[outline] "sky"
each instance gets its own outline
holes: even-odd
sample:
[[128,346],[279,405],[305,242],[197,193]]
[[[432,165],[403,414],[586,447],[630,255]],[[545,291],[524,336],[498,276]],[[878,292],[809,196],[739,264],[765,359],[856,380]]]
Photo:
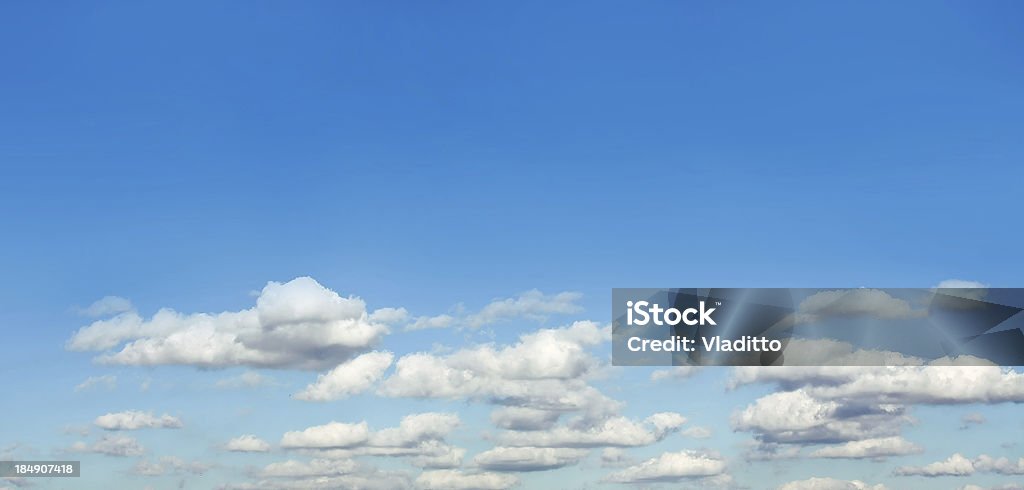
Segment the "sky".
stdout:
[[613,287],[930,287],[954,278],[993,287],[1020,287],[1020,199],[1024,150],[1024,71],[1019,2],[525,2],[203,2],[7,3],[0,6],[0,209],[0,289],[1,459],[82,461],[80,479],[5,480],[6,487],[57,488],[710,488],[1019,488],[1024,475],[1024,382],[1018,369],[952,368],[807,372],[610,367],[610,295]]

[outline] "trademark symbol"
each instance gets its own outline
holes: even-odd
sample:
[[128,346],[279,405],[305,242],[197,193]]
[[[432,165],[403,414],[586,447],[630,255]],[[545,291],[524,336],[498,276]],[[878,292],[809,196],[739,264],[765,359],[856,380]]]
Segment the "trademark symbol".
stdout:
[[716,306],[722,306],[722,302],[718,301],[715,302]]

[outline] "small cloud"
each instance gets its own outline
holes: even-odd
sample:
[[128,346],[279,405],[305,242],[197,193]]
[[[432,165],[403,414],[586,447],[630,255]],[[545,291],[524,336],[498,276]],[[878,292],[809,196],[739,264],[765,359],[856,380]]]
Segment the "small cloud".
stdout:
[[183,427],[181,420],[175,417],[166,414],[160,417],[154,416],[151,412],[129,411],[110,413],[97,417],[94,422],[96,426],[108,431],[125,430],[136,430],[146,428],[160,428],[177,429]]
[[126,312],[133,311],[134,307],[130,301],[124,298],[116,296],[106,296],[93,303],[88,307],[78,310],[80,314],[90,317],[100,317],[111,316]]
[[103,388],[109,391],[115,389],[117,384],[117,377],[113,375],[104,375],[100,376],[90,376],[83,381],[74,388],[75,393],[94,389]]
[[960,429],[964,430],[969,428],[973,425],[979,425],[984,424],[987,420],[985,416],[979,413],[968,413],[963,416],[961,420],[962,422]]
[[246,434],[230,440],[224,446],[225,450],[233,452],[268,452],[271,447],[269,443],[251,434]]

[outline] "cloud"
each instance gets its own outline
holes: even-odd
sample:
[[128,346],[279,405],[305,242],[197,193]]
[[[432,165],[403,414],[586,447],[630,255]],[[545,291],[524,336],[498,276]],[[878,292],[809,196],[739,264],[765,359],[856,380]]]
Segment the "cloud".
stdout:
[[365,391],[381,379],[385,371],[391,364],[394,358],[393,354],[389,352],[369,352],[339,365],[327,373],[319,375],[315,383],[309,385],[302,391],[295,395],[297,399],[309,401],[323,401],[340,399]]
[[276,478],[299,478],[336,476],[351,473],[356,469],[356,463],[350,460],[328,459],[314,459],[308,462],[292,460],[272,463],[264,467],[260,473],[261,477]]
[[176,457],[164,457],[157,461],[153,462],[146,460],[141,460],[137,462],[132,471],[135,474],[145,476],[161,476],[171,474],[186,474],[201,475],[207,472],[213,465],[197,461],[188,462]]
[[463,306],[456,308],[455,317],[451,314],[443,314],[435,316],[420,316],[406,326],[406,330],[418,330],[456,326],[464,326],[470,328],[477,328],[496,323],[522,318],[541,322],[551,315],[561,315],[581,312],[583,308],[576,303],[582,298],[582,294],[574,292],[564,292],[552,295],[547,295],[538,290],[531,290],[514,297],[494,300],[475,313],[462,314]]
[[821,400],[812,396],[805,389],[789,392],[779,392],[764,396],[732,416],[732,426],[738,430],[753,431],[761,441],[779,443],[819,443],[842,442],[896,435],[902,424],[910,421],[903,414],[903,408],[895,405],[882,406],[860,405],[848,405],[832,400]]
[[254,371],[247,371],[237,376],[223,379],[216,382],[216,387],[223,389],[233,389],[256,388],[266,386],[274,386],[278,383],[272,378],[265,376]]
[[241,365],[260,367],[316,369],[337,365],[372,347],[388,332],[387,325],[370,321],[363,300],[354,297],[344,298],[308,277],[301,277],[285,283],[270,282],[261,291],[254,308],[233,312],[184,314],[168,309],[159,310],[149,321],[132,312],[126,312],[109,319],[97,321],[77,331],[65,346],[74,351],[109,351],[97,358],[100,363],[134,365],[189,365],[201,367],[223,367]]
[[887,437],[882,438],[853,441],[840,445],[824,447],[810,453],[810,457],[831,458],[864,459],[866,458],[881,459],[891,456],[899,456],[923,452],[923,448],[900,437]]
[[404,416],[398,426],[371,431],[365,421],[355,424],[334,422],[284,434],[280,444],[283,449],[296,450],[319,457],[347,459],[362,456],[406,457],[413,466],[428,468],[448,468],[460,465],[465,450],[447,445],[443,439],[461,423],[455,414],[429,412]]
[[131,411],[110,413],[97,417],[94,422],[95,425],[105,430],[134,430],[146,428],[162,428],[177,429],[183,427],[182,422],[177,418],[166,414],[159,417],[154,416],[151,412]]
[[913,475],[930,477],[945,476],[965,476],[974,474],[975,469],[972,461],[957,452],[946,460],[933,463],[920,467],[904,466],[900,467],[895,470],[895,475],[908,476]]
[[777,490],[887,490],[883,484],[871,485],[858,480],[847,481],[830,478],[814,478],[791,482],[781,485]]
[[611,446],[620,447],[633,447],[650,445],[663,439],[668,435],[677,431],[686,419],[679,414],[666,412],[653,415],[640,424],[625,417],[611,417],[591,427],[568,427],[564,426],[542,431],[507,431],[499,435],[498,439],[503,445],[510,446],[557,447],[566,448],[582,448]]
[[233,452],[268,452],[271,447],[269,443],[254,436],[256,435],[246,434],[230,440],[224,446],[225,450]]
[[922,317],[927,314],[927,310],[914,310],[907,301],[893,297],[884,291],[876,289],[847,289],[841,290],[823,291],[813,294],[802,301],[798,308],[798,318],[802,317],[802,322],[815,321],[823,318],[867,316],[885,319],[905,319]]
[[974,412],[966,414],[961,418],[962,424],[960,428],[963,429],[967,429],[973,425],[980,425],[986,423],[987,420],[984,415],[979,413]]
[[502,407],[495,410],[491,413],[491,420],[494,425],[500,428],[519,431],[528,430],[540,430],[552,427],[556,422],[560,416],[559,412],[539,410],[526,407]]
[[142,455],[145,451],[144,447],[134,438],[123,436],[105,436],[90,446],[84,442],[77,442],[71,446],[70,451],[75,452],[89,452],[118,457],[130,457]]
[[691,451],[682,451],[678,452],[667,452],[657,457],[608,475],[605,480],[610,482],[621,483],[650,483],[679,481],[685,479],[702,478],[725,474],[726,466],[725,461],[716,455]]
[[117,377],[113,375],[104,375],[100,376],[90,376],[74,388],[75,393],[101,387],[107,390],[112,390],[116,388],[117,384]]
[[620,467],[629,465],[633,463],[633,459],[628,456],[622,448],[612,447],[607,447],[602,450],[600,458],[602,468],[603,467]]
[[404,308],[394,308],[388,307],[378,309],[372,312],[369,317],[369,321],[376,323],[382,323],[390,325],[397,325],[403,323],[409,319],[409,312]]
[[98,317],[114,315],[135,310],[132,304],[128,299],[116,296],[105,296],[84,309],[78,310],[81,314],[91,317]]
[[585,411],[596,417],[605,415],[618,409],[618,404],[589,385],[583,378],[595,372],[600,363],[587,349],[610,339],[610,329],[591,322],[577,322],[567,328],[545,329],[522,335],[518,343],[500,348],[491,344],[463,349],[444,356],[425,353],[415,353],[404,356],[397,361],[393,374],[383,381],[378,391],[381,395],[393,397],[460,399],[558,412]]
[[656,370],[651,373],[650,379],[654,382],[671,379],[685,379],[691,377],[699,372],[700,368],[695,366],[678,366],[668,369],[660,370]]
[[488,472],[474,473],[467,473],[456,470],[437,470],[424,472],[416,479],[416,483],[419,488],[426,490],[501,490],[510,488],[520,483],[518,478],[508,474]]
[[497,447],[476,455],[473,461],[476,465],[485,470],[505,472],[523,472],[549,470],[559,468],[577,463],[588,454],[588,450],[567,448],[510,447]]
[[583,308],[575,303],[582,298],[582,294],[575,292],[564,292],[553,295],[546,295],[538,290],[531,290],[513,298],[502,299],[491,302],[477,313],[467,316],[464,323],[470,327],[475,328],[505,320],[523,317],[533,319],[542,319],[551,314],[569,314],[581,312]]

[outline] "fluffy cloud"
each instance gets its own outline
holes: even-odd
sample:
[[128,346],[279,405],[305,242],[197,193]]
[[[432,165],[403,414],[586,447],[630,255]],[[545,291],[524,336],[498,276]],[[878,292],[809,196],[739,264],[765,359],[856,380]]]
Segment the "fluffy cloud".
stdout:
[[723,474],[726,469],[726,463],[721,458],[715,455],[691,451],[666,452],[660,456],[611,474],[605,480],[610,482],[623,483],[649,483],[678,481],[686,479],[710,477]]
[[105,430],[134,430],[146,428],[164,428],[175,429],[183,427],[181,420],[175,417],[165,414],[159,417],[155,416],[150,412],[132,411],[127,411],[123,412],[110,413],[97,417],[94,422],[95,425]]
[[587,411],[596,417],[606,415],[617,409],[618,404],[587,384],[583,378],[594,371],[600,362],[586,350],[609,339],[610,329],[591,322],[578,322],[566,328],[541,330],[521,336],[518,344],[502,347],[484,345],[460,350],[445,356],[423,353],[408,354],[398,360],[393,374],[382,382],[379,392],[385,396],[425,398],[464,399],[554,412]]
[[104,351],[121,346],[120,350],[101,355],[97,361],[108,364],[151,365],[173,364],[206,367],[223,367],[237,365],[264,367],[315,369],[336,365],[372,347],[388,330],[385,324],[371,321],[362,300],[352,297],[344,298],[308,277],[301,277],[286,283],[269,282],[262,290],[254,308],[235,312],[182,314],[169,309],[161,309],[148,321],[134,312],[126,312],[82,328],[67,342],[66,348],[77,351]]
[[519,481],[516,477],[508,474],[488,472],[474,473],[467,473],[456,470],[436,470],[424,472],[416,479],[417,486],[425,490],[503,490],[517,485]]
[[928,464],[921,467],[903,466],[896,469],[895,474],[905,476],[915,475],[931,477],[942,476],[964,476],[973,474],[975,469],[972,461],[957,452],[946,460]]
[[810,455],[811,457],[861,459],[867,458],[878,459],[894,456],[913,454],[922,452],[923,448],[900,437],[888,437],[884,438],[869,439],[854,441],[839,445],[826,447],[813,451]]
[[650,379],[655,382],[670,379],[685,379],[695,375],[701,368],[694,366],[677,366],[669,369],[660,370],[656,370],[651,373]]
[[567,448],[510,447],[497,447],[479,454],[474,459],[474,463],[481,468],[492,471],[503,471],[522,472],[548,470],[575,464],[588,454],[587,450]]
[[498,436],[498,441],[507,446],[519,446],[581,448],[613,446],[614,447],[632,447],[649,445],[664,439],[667,435],[677,431],[687,420],[680,415],[675,413],[659,413],[647,418],[643,423],[637,423],[625,417],[611,417],[591,426],[579,427],[568,427],[564,426],[542,431],[507,431]]
[[386,428],[371,432],[367,423],[349,424],[334,422],[284,434],[281,441],[281,448],[300,451],[319,457],[335,459],[349,459],[361,456],[407,457],[414,466],[426,468],[448,468],[460,466],[465,450],[447,445],[443,439],[460,424],[458,416],[448,413],[422,413],[405,416],[397,427]]
[[830,478],[816,478],[818,477],[805,480],[795,481],[781,485],[777,490],[886,490],[885,486],[880,484],[876,485],[871,485],[858,480],[849,481]]
[[342,475],[350,473],[356,469],[356,463],[350,460],[326,459],[314,459],[308,462],[292,460],[272,463],[264,467],[260,473],[261,476],[271,478],[292,478],[325,477]]
[[77,442],[71,446],[70,451],[75,452],[89,452],[118,457],[129,457],[142,455],[145,451],[144,447],[134,438],[122,436],[105,436],[91,445],[84,442]]
[[266,452],[270,450],[270,443],[256,437],[255,435],[248,434],[229,440],[224,446],[225,450],[233,452]]
[[298,400],[317,401],[335,400],[363,392],[381,379],[385,371],[391,364],[394,358],[393,354],[389,352],[371,352],[360,356],[339,365],[330,371],[319,376],[315,383],[309,385],[302,391],[295,395]]
[[734,414],[732,418],[733,427],[739,430],[753,431],[762,441],[784,443],[819,443],[842,442],[896,435],[902,424],[909,421],[903,414],[903,408],[898,406],[848,406],[832,400],[819,400],[802,389],[791,392],[777,392],[758,399],[755,403]]
[[77,392],[86,391],[92,389],[102,387],[108,390],[116,389],[117,381],[117,377],[113,375],[104,375],[100,376],[91,376],[86,379],[75,387],[73,391]]
[[976,473],[994,473],[1006,475],[1024,475],[1024,457],[1015,460],[1004,457],[995,457],[983,454],[971,460],[959,453],[955,453],[945,460],[932,463],[920,467],[908,466],[903,466],[896,469],[895,474],[902,476],[923,476],[928,477],[951,476],[968,476]]

